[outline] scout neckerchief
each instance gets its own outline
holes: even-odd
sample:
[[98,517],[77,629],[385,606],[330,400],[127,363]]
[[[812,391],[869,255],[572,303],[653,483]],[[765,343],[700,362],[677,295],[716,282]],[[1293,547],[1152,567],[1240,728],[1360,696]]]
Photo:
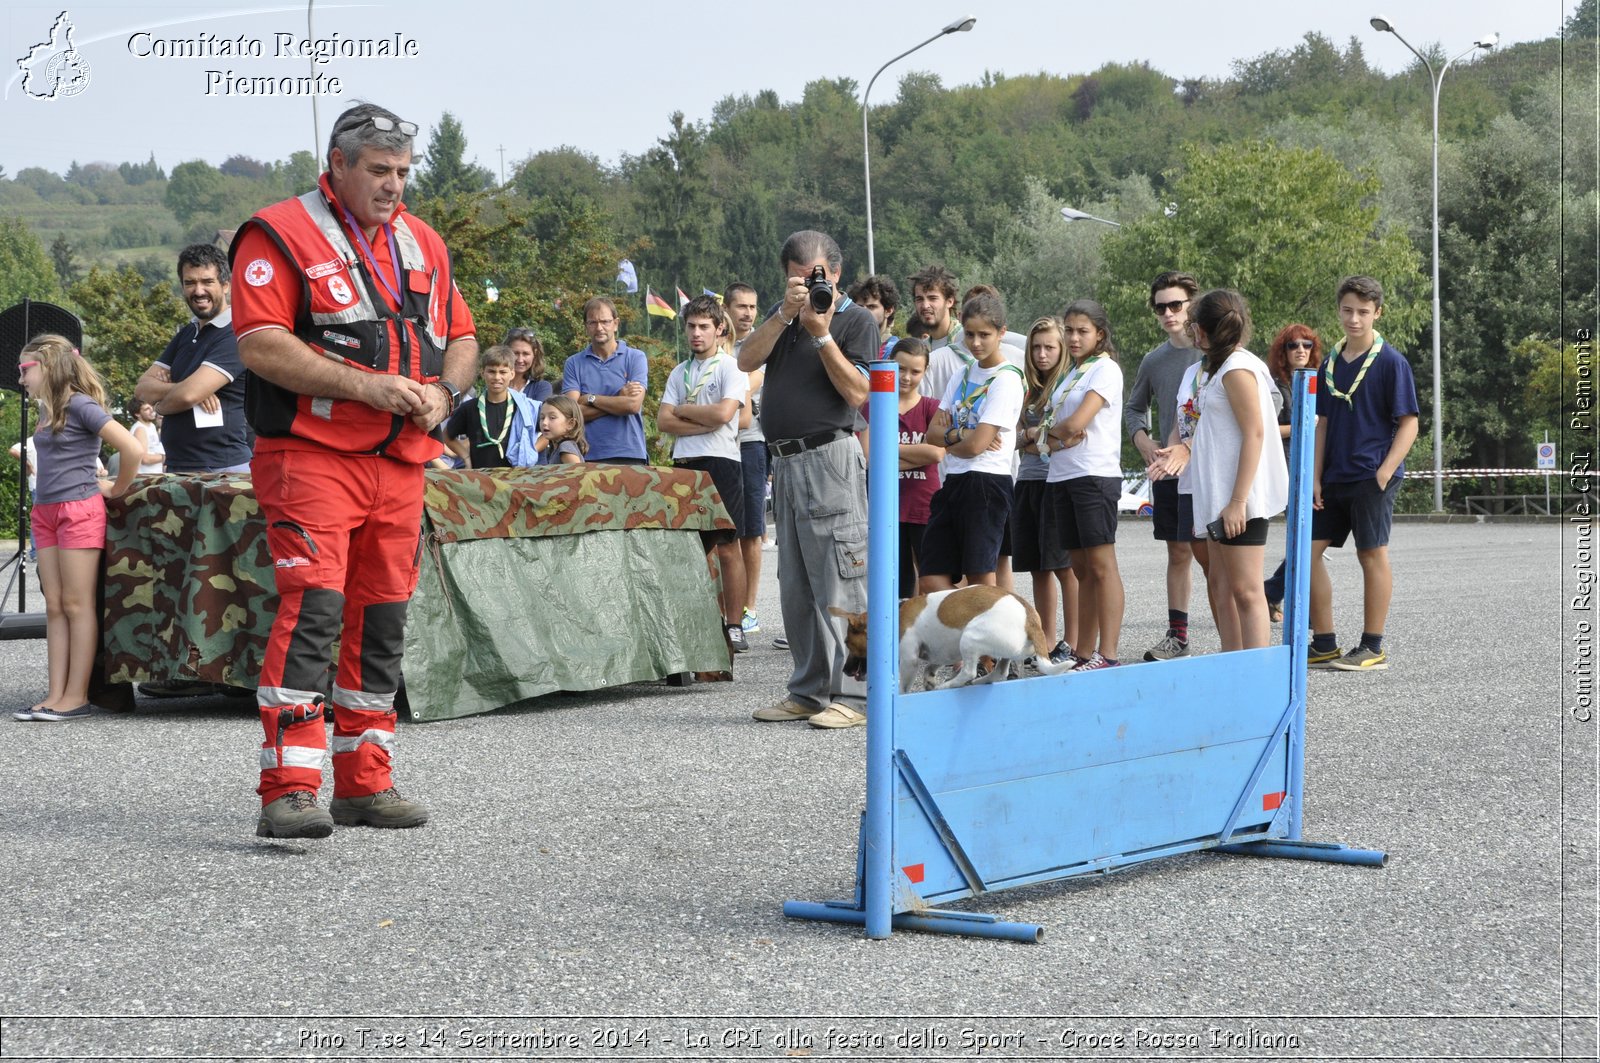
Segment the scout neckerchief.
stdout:
[[1382,335],[1375,332],[1373,342],[1364,359],[1348,392],[1340,392],[1334,384],[1334,363],[1342,357],[1342,352],[1349,339],[1340,341],[1325,364],[1325,382],[1328,392],[1333,396],[1343,400],[1353,408],[1353,397],[1385,343]]
[[701,370],[690,382],[690,368],[699,360],[693,359],[685,366],[686,395],[684,405],[695,404],[709,378],[715,375],[717,368],[724,356],[720,349],[710,357],[700,362]]
[[964,328],[960,322],[954,322],[947,339],[947,346],[959,356],[967,366],[976,365],[977,360],[971,353],[964,348],[963,343]]
[[990,387],[1001,371],[1008,369],[1022,378],[1022,371],[1009,363],[1004,363],[996,368],[992,375],[969,393],[971,371],[977,364],[975,359],[966,364],[958,391],[954,411],[957,428],[977,428],[979,414]]
[[1090,365],[1103,357],[1104,351],[1098,351],[1075,366],[1052,393],[1041,416],[1041,422],[1035,446],[1041,456],[1049,455],[1048,433],[1055,424],[1060,404],[1079,379],[1085,375]]
[[495,437],[490,432],[487,415],[487,392],[479,395],[477,403],[479,418],[486,445],[492,443],[496,446],[502,459],[506,458],[505,443],[512,425],[514,411],[511,398],[507,395],[505,415],[499,436]]
[[378,267],[375,252],[363,229],[344,205],[339,204],[345,220],[358,242],[360,249],[364,251],[373,266],[373,272],[377,279],[394,299],[397,307],[403,312],[405,304],[402,294],[404,287],[401,271],[401,261],[395,242],[392,224],[387,222],[381,227],[388,244],[395,283],[391,286],[389,280]]

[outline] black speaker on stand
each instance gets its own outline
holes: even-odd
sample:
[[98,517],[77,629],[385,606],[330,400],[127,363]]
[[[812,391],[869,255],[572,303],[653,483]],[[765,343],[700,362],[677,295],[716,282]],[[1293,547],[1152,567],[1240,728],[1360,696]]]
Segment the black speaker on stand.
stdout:
[[[22,348],[36,336],[48,333],[64,336],[76,346],[82,347],[83,327],[78,317],[62,307],[26,299],[0,313],[0,390],[18,393],[20,406],[18,439],[17,546],[14,556],[0,565],[0,570],[11,569],[4,596],[0,601],[0,639],[44,638],[45,634],[45,614],[26,612],[28,542],[31,537],[28,530],[27,466],[29,462],[29,415],[33,405],[21,388],[18,370],[18,356]],[[17,612],[9,612],[12,587],[17,588]]]

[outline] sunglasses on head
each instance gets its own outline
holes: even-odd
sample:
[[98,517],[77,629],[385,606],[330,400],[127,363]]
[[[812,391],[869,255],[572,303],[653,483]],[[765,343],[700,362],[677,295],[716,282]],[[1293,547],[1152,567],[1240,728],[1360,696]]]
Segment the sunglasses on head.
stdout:
[[1152,307],[1155,313],[1159,314],[1169,312],[1176,312],[1182,309],[1191,300],[1186,299],[1168,302],[1158,303],[1153,303]]
[[417,124],[406,121],[396,121],[380,115],[372,115],[352,128],[358,128],[362,125],[370,123],[374,128],[381,132],[393,132],[397,130],[407,137],[415,137],[419,130]]
[[20,362],[18,368],[19,374],[25,372],[30,369],[38,366],[42,363],[36,360]]
[[1307,340],[1289,340],[1286,345],[1286,350],[1302,349],[1310,351],[1315,349],[1315,341]]

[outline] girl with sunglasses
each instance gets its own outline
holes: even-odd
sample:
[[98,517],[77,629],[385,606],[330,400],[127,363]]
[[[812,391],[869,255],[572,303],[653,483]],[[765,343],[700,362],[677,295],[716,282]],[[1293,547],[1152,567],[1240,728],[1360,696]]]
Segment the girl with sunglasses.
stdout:
[[[1282,397],[1278,418],[1279,432],[1286,459],[1289,453],[1293,374],[1300,370],[1318,371],[1322,363],[1323,347],[1319,336],[1308,325],[1293,323],[1283,328],[1272,342],[1267,359],[1269,371]],[[1285,561],[1281,560],[1275,571],[1264,583],[1271,623],[1281,622],[1283,614],[1282,603],[1285,593]]]

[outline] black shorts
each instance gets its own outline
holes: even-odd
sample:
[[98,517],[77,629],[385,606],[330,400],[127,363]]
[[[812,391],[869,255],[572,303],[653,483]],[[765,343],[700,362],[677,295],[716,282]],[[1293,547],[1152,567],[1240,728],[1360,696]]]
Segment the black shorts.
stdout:
[[1218,540],[1214,540],[1218,545],[1227,546],[1264,546],[1267,540],[1268,532],[1268,518],[1253,518],[1247,520],[1245,527],[1238,536]]
[[965,576],[973,576],[996,571],[1004,531],[1009,522],[1013,500],[1012,481],[1008,475],[969,472],[948,476],[931,501],[929,522],[924,533],[919,571],[922,575],[942,575],[958,581]]
[[1395,501],[1401,478],[1392,478],[1386,488],[1380,490],[1374,476],[1360,481],[1347,483],[1324,483],[1322,490],[1323,509],[1313,510],[1311,538],[1315,541],[1327,540],[1332,547],[1342,547],[1353,531],[1357,550],[1368,550],[1386,546],[1389,541]]
[[1047,484],[1045,496],[1043,534],[1046,540],[1056,542],[1068,550],[1079,550],[1115,543],[1122,480],[1118,477],[1083,476],[1060,482]]
[[[724,458],[707,456],[674,461],[674,468],[698,470],[709,474],[721,498],[728,515],[737,523],[739,514],[744,510],[742,462]],[[737,537],[737,529],[708,531],[705,536],[707,542],[718,544],[729,542]]]
[[1193,495],[1179,493],[1177,477],[1154,480],[1151,485],[1152,504],[1154,509],[1153,524],[1155,539],[1162,541],[1193,542],[1201,537],[1194,536]]
[[765,514],[767,493],[768,459],[765,441],[754,441],[740,444],[743,488],[743,502],[740,513],[729,512],[737,526],[739,538],[762,537],[766,528]]
[[1014,546],[1013,569],[1017,572],[1038,572],[1054,571],[1070,567],[1070,555],[1058,539],[1051,539],[1044,534],[1046,481],[1041,480],[1017,481],[1014,487],[1014,500],[1011,527],[1012,542]]

